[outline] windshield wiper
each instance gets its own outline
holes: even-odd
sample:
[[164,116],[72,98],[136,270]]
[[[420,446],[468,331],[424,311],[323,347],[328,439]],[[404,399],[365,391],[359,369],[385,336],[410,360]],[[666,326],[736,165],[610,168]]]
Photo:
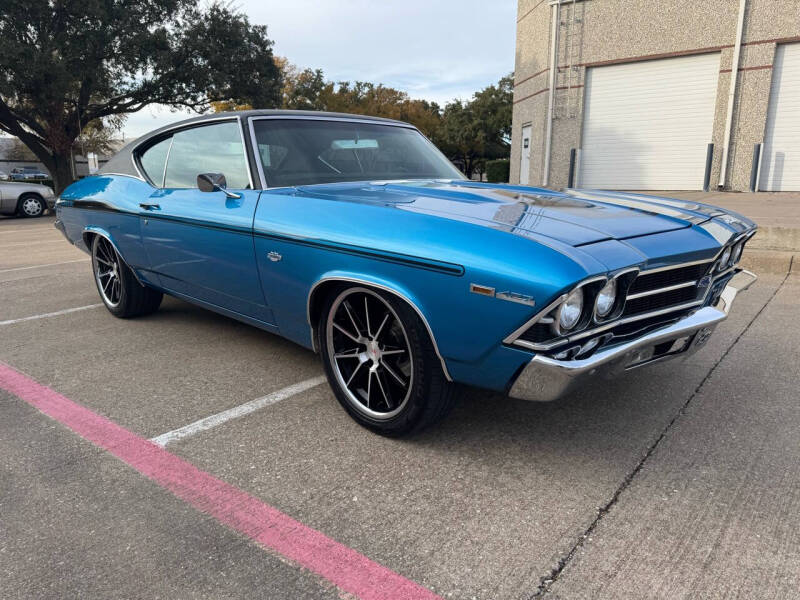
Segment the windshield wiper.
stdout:
[[342,174],[342,172],[323,159],[322,157],[318,155],[317,158],[319,160],[325,165],[338,174]]

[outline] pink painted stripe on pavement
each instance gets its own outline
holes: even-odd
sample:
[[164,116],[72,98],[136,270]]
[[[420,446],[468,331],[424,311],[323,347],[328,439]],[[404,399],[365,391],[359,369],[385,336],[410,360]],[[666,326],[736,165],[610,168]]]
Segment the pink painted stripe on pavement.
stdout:
[[324,578],[342,590],[365,600],[442,600],[436,594],[303,524],[245,492],[203,471],[144,438],[137,435],[0,362],[0,387],[27,402],[42,412],[118,458],[202,512],[211,515],[223,524]]

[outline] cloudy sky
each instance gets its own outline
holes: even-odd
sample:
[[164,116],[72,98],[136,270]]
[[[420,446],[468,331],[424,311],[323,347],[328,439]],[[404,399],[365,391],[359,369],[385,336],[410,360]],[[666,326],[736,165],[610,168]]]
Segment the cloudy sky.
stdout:
[[[234,4],[247,14],[252,22],[268,26],[269,36],[276,43],[273,51],[301,67],[322,68],[329,80],[362,80],[385,84],[406,91],[413,97],[444,103],[455,98],[469,98],[474,91],[493,83],[514,69],[516,0],[291,0],[234,0]],[[157,127],[187,116],[161,107],[153,107],[130,116],[124,130],[126,139],[140,135]]]

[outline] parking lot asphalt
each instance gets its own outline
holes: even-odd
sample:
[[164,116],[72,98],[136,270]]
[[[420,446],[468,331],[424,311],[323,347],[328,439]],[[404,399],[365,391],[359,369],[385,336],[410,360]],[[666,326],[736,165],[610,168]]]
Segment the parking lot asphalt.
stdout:
[[[442,425],[407,440],[383,439],[360,428],[344,414],[326,385],[312,385],[322,371],[317,356],[282,339],[171,298],[154,315],[136,320],[116,320],[99,303],[86,255],[68,245],[46,217],[37,221],[0,219],[0,361],[142,438],[153,438],[263,397],[273,398],[260,409],[170,443],[165,451],[444,598],[787,597],[800,586],[797,518],[800,501],[800,410],[798,403],[798,273],[769,272],[737,300],[732,314],[701,351],[688,361],[663,363],[593,387],[551,404],[524,403],[475,389],[461,389],[456,409]],[[108,452],[88,442],[6,390],[0,395],[0,597],[334,598],[350,596],[304,566],[222,524],[214,510],[202,512]],[[311,381],[307,390],[281,399],[287,386]]]

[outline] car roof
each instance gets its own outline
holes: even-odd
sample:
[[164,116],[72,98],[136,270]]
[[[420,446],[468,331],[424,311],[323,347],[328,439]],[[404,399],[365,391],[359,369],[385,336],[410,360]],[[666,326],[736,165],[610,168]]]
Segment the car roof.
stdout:
[[184,127],[196,123],[212,120],[231,118],[272,117],[288,116],[293,117],[306,117],[312,119],[328,118],[335,119],[343,119],[376,122],[382,122],[413,127],[413,125],[397,120],[380,117],[375,117],[367,115],[320,111],[291,110],[275,109],[253,109],[255,110],[230,111],[206,114],[166,125],[151,132],[135,140],[133,144],[137,146],[150,139],[170,130]]
[[273,109],[252,109],[254,110],[232,111],[206,114],[166,125],[134,140],[125,146],[100,169],[100,174],[122,174],[140,177],[133,163],[132,154],[136,148],[169,131],[182,128],[197,123],[234,118],[245,119],[255,117],[279,117],[284,116],[298,118],[305,117],[311,119],[343,119],[368,122],[378,122],[400,126],[415,128],[411,124],[397,120],[366,115],[334,112]]

